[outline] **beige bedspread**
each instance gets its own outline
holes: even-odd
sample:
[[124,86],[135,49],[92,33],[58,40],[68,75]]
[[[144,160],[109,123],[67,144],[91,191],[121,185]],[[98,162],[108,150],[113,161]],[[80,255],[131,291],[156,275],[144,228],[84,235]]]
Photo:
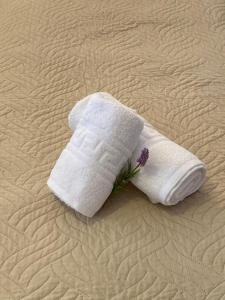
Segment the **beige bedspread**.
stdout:
[[[0,0],[0,300],[33,300],[44,299],[77,300],[148,300],[152,299],[199,300],[225,299],[225,90],[225,0],[34,0]],[[71,135],[67,122],[68,113],[78,99],[98,90],[109,92],[126,104],[136,109],[158,129],[172,139],[190,150],[208,165],[208,179],[203,188],[180,204],[171,208],[151,204],[145,195],[130,185],[129,191],[110,198],[93,220],[83,219],[56,199],[46,186],[47,179],[56,159]]]

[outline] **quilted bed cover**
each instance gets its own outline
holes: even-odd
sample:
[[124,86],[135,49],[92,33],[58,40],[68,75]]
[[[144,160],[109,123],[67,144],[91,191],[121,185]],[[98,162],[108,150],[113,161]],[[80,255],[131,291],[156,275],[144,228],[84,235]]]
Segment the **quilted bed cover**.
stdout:
[[[0,300],[36,300],[40,299],[77,300],[162,300],[217,300],[225,299],[225,97],[225,0],[93,0],[0,0]],[[129,190],[109,198],[99,213],[91,221],[83,218],[57,200],[47,187],[46,182],[52,167],[71,135],[67,121],[68,114],[78,99],[96,91],[106,91],[118,98],[123,103],[134,108],[160,131],[195,154],[208,165],[208,178],[201,190],[173,208],[152,204],[145,195],[130,185]]]

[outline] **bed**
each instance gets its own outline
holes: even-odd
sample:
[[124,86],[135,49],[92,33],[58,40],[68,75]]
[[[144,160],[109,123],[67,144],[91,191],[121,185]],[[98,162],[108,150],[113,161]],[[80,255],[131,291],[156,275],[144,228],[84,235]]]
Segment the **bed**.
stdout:
[[[33,300],[43,299],[78,300],[163,300],[214,300],[225,299],[225,58],[225,5],[223,0],[111,0],[107,1],[69,0],[0,0],[0,230],[0,300]],[[181,203],[170,208],[152,204],[145,195],[130,184],[128,191],[109,198],[98,214],[92,219],[86,219],[61,203],[47,188],[46,181],[55,162],[71,135],[66,117],[78,99],[96,91],[107,91],[123,103],[135,109],[162,133],[194,153],[207,164],[208,178],[201,189]]]

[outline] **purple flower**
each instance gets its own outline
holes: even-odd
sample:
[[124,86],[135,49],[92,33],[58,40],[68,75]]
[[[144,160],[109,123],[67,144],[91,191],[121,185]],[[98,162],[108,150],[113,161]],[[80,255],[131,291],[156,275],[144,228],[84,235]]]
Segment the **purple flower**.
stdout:
[[146,148],[145,147],[142,151],[140,156],[137,160],[138,166],[139,166],[143,167],[146,163],[149,157],[149,150]]
[[113,187],[112,192],[115,193],[119,191],[124,189],[124,188],[132,178],[133,178],[139,173],[140,169],[140,167],[144,167],[149,157],[149,150],[146,148],[144,148],[141,153],[140,157],[137,160],[137,165],[134,167],[133,168],[130,159],[127,164],[121,171],[119,175],[117,177],[114,183]]

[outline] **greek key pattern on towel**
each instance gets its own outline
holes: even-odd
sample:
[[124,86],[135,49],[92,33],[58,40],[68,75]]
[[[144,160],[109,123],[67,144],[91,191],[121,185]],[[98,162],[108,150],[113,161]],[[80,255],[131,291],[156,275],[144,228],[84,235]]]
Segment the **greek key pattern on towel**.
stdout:
[[125,163],[128,158],[127,153],[125,153],[123,145],[117,141],[113,141],[113,146],[109,144],[106,140],[100,139],[97,134],[93,133],[93,132],[82,127],[77,129],[75,134],[72,138],[70,142],[73,146],[73,152],[75,151],[78,155],[85,156],[86,161],[91,161],[93,160],[99,164],[101,168],[105,170],[107,173],[109,172],[115,176]]

